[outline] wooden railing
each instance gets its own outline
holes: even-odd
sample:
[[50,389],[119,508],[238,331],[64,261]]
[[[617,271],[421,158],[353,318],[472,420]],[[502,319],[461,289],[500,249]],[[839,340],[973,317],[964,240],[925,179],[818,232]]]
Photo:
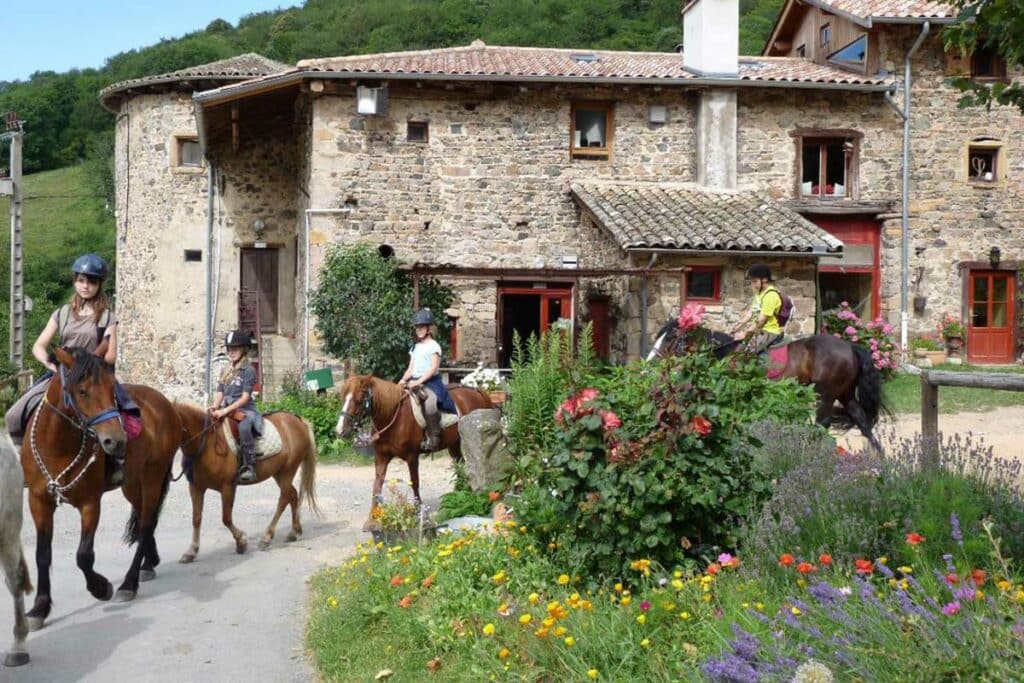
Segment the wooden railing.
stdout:
[[920,466],[925,467],[935,467],[939,462],[938,407],[939,386],[949,386],[1016,391],[1024,391],[1024,375],[1003,373],[932,371],[923,371],[921,375],[921,412],[923,449],[920,458]]

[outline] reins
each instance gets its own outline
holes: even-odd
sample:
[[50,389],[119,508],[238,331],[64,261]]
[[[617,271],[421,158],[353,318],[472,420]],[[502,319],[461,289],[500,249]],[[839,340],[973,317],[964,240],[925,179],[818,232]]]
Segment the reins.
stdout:
[[405,390],[402,398],[395,407],[391,420],[383,428],[378,430],[374,424],[372,418],[372,407],[373,391],[372,387],[367,390],[367,394],[364,400],[364,413],[369,420],[371,425],[373,425],[374,432],[370,438],[370,442],[375,442],[397,421],[402,403],[411,396],[409,391]]
[[[204,412],[204,426],[202,430],[180,443],[183,458],[182,459],[181,470],[177,476],[172,476],[170,481],[177,482],[191,467],[185,463],[201,456],[205,449],[207,439],[212,429],[221,423],[210,418],[209,414]],[[186,454],[184,450],[184,446],[200,437],[202,437],[197,450],[194,456]],[[187,431],[183,425],[182,429],[187,435]]]
[[[50,403],[48,397],[44,395],[40,408],[35,411],[30,432],[30,445],[35,463],[47,481],[46,489],[54,498],[58,505],[68,502],[66,495],[82,478],[96,459],[99,444],[95,437],[95,432],[88,431]],[[78,452],[69,464],[55,477],[49,472],[43,461],[37,445],[37,427],[43,406],[47,406],[71,424],[80,430],[82,436]],[[79,464],[86,452],[86,445],[91,435],[94,443],[91,454],[79,473],[66,485],[59,482],[75,467]]]

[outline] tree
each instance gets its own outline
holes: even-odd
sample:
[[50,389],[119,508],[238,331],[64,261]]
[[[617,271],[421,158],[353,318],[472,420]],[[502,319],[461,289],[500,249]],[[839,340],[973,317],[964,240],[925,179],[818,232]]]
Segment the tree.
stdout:
[[[358,371],[393,379],[400,376],[408,365],[408,354],[412,341],[413,286],[409,274],[399,270],[393,258],[382,258],[372,246],[336,244],[329,251],[319,273],[320,287],[311,294],[311,308],[317,319],[316,329],[323,339],[325,351],[335,358],[355,360]],[[438,329],[436,339],[446,352],[451,326],[444,312],[455,298],[450,288],[433,279],[422,278],[419,286],[420,304],[434,311]]]
[[[970,55],[979,50],[991,50],[1005,60],[1008,72],[1024,63],[1024,16],[1020,0],[955,0],[959,13],[955,23],[945,29],[944,38],[947,49],[957,50],[964,55]],[[953,85],[965,93],[960,102],[961,106],[983,105],[990,108],[993,104],[1016,106],[1024,112],[1024,87],[1016,78],[1007,82],[981,83],[962,77],[953,80]]]

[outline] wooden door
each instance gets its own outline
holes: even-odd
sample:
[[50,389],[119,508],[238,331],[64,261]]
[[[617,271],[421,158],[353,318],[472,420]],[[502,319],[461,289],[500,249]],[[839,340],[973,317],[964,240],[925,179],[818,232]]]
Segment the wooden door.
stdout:
[[592,327],[593,348],[597,358],[607,361],[609,357],[610,345],[610,323],[609,302],[608,298],[594,298],[589,300],[590,320]]
[[1013,271],[972,271],[969,276],[968,291],[968,336],[967,341],[968,361],[974,363],[1010,363],[1014,362],[1015,312],[1014,300],[1015,280]]
[[277,248],[242,248],[241,253],[241,272],[240,291],[258,291],[259,299],[259,312],[261,332],[276,332],[278,324],[278,268],[279,254]]
[[569,320],[568,334],[572,335],[572,290],[516,285],[514,286],[498,286],[498,362],[503,367],[508,367],[514,354],[513,341],[515,333],[524,343],[531,335],[542,337],[560,320]]

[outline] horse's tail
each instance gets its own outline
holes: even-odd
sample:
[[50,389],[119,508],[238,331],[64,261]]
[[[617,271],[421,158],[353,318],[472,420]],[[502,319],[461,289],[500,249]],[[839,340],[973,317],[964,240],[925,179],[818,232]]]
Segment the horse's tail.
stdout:
[[[123,536],[123,541],[129,546],[133,545],[140,540],[141,536],[140,522],[137,509],[134,506],[126,524]],[[161,488],[153,514],[152,524],[155,529],[155,527],[160,516],[172,478],[171,466],[169,465],[161,484]]]
[[321,513],[316,502],[315,491],[315,481],[317,458],[318,457],[315,436],[311,423],[305,419],[300,418],[305,426],[308,434],[309,446],[306,450],[301,466],[300,490],[299,495],[300,501],[305,501],[309,509],[315,516],[320,517]]
[[885,409],[882,397],[882,387],[881,374],[875,366],[874,361],[869,351],[859,344],[851,344],[859,363],[859,370],[856,391],[856,397],[867,418],[868,425],[872,429],[877,423],[880,415]]

